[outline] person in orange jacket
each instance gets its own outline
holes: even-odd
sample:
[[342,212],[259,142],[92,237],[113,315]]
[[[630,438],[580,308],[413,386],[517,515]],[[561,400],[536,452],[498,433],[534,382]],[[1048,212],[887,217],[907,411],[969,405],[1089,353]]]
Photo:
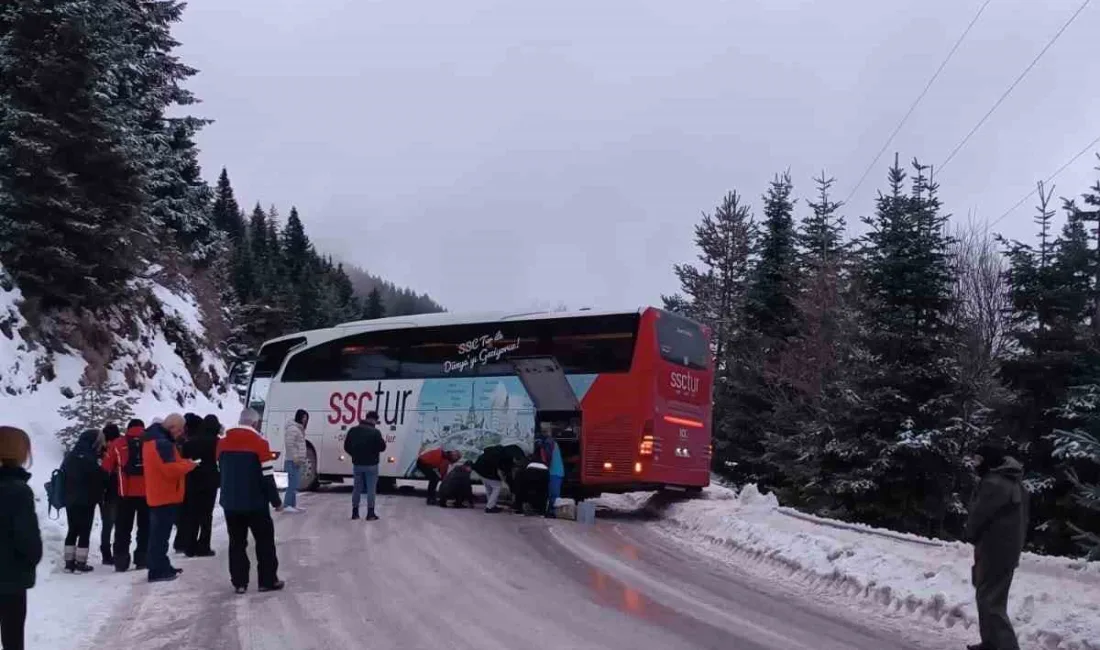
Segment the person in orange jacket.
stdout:
[[117,506],[113,548],[114,569],[119,572],[127,571],[130,567],[132,534],[136,527],[136,548],[133,555],[134,566],[139,570],[145,570],[148,544],[149,513],[146,498],[142,453],[145,428],[144,422],[137,418],[129,422],[124,435],[109,444],[102,462],[103,469],[114,478],[119,496]]
[[182,415],[174,413],[166,417],[162,424],[153,424],[145,432],[142,451],[146,497],[150,514],[150,527],[147,563],[149,583],[175,580],[182,571],[172,566],[168,557],[169,538],[185,495],[185,476],[197,467],[197,463],[182,458],[174,441],[185,431],[185,421]]
[[417,460],[416,467],[428,479],[427,504],[431,505],[436,503],[436,491],[438,485],[446,475],[451,465],[457,463],[461,458],[461,453],[456,450],[445,450],[441,448],[433,448],[421,453]]

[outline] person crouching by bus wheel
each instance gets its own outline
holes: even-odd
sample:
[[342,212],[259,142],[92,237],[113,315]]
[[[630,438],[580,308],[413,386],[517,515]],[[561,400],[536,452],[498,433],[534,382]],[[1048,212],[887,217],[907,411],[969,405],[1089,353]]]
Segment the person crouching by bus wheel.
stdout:
[[457,463],[461,457],[461,452],[454,450],[445,451],[441,447],[425,451],[418,457],[416,466],[419,471],[426,476],[429,481],[427,491],[427,504],[432,505],[436,503],[436,489],[439,484],[446,476],[451,465]]
[[472,464],[468,462],[463,464],[452,466],[440,483],[438,495],[438,506],[447,507],[448,502],[453,500],[455,508],[473,507],[472,474]]
[[513,509],[516,514],[522,514],[535,515],[544,513],[547,500],[549,476],[547,466],[535,459],[527,463],[516,472]]
[[300,409],[295,412],[293,421],[286,425],[285,434],[285,469],[287,476],[287,487],[284,497],[284,512],[294,513],[302,511],[297,507],[297,494],[302,470],[308,461],[308,453],[305,431],[308,425],[309,415],[307,411]]
[[486,513],[498,513],[502,511],[497,504],[504,484],[512,466],[512,459],[502,445],[492,445],[484,449],[482,453],[474,463],[473,468],[482,479],[486,489],[487,495]]
[[0,645],[5,649],[20,650],[24,648],[24,634],[27,609],[27,591],[35,586],[37,566],[43,556],[43,548],[33,491],[27,483],[31,475],[24,469],[31,464],[31,441],[25,430],[0,425],[0,539],[5,541],[0,546]]
[[217,456],[221,471],[221,501],[229,537],[229,565],[231,582],[237,594],[246,593],[249,581],[250,565],[247,550],[249,531],[253,537],[257,562],[257,583],[260,592],[284,589],[285,583],[278,578],[278,563],[274,538],[275,532],[270,507],[283,510],[274,476],[273,466],[275,457],[266,440],[256,431],[260,421],[260,413],[247,407],[241,414],[238,426],[228,429],[217,445]]
[[103,441],[102,432],[90,429],[83,432],[65,457],[61,467],[65,477],[64,499],[68,526],[64,549],[64,567],[67,572],[85,573],[94,570],[88,563],[91,530],[94,522],[94,514],[104,495],[108,475],[99,465]]
[[376,411],[369,411],[360,424],[349,430],[344,442],[344,451],[352,458],[354,484],[352,498],[352,520],[359,520],[359,508],[361,495],[364,490],[367,494],[367,521],[378,520],[375,510],[376,493],[379,471],[380,454],[387,449],[385,440],[378,429],[379,417]]

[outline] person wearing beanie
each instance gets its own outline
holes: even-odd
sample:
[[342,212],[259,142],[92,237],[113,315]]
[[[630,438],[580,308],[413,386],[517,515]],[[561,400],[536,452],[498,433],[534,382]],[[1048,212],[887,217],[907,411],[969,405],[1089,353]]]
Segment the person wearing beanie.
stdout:
[[972,583],[975,588],[981,643],[967,647],[971,650],[1019,650],[1018,641],[1007,611],[1009,590],[1025,543],[1029,516],[1029,497],[1022,481],[1023,465],[997,445],[985,444],[977,449],[974,459],[980,480],[971,504],[965,532],[966,540],[974,544],[974,564],[972,570]]
[[66,571],[72,573],[85,573],[93,570],[88,561],[91,531],[96,508],[103,498],[107,475],[100,465],[99,459],[102,454],[102,432],[93,429],[83,431],[70,451],[66,454],[61,467],[64,477],[64,501],[67,518],[67,531],[63,552]]
[[[112,535],[115,524],[119,495],[117,476],[112,475],[107,482],[103,498],[99,505],[100,515],[102,524],[100,536],[100,548],[103,564],[107,566],[114,566],[112,542]],[[102,430],[104,446],[104,453],[100,456],[105,456],[112,443],[121,437],[120,427],[114,423],[109,423]]]

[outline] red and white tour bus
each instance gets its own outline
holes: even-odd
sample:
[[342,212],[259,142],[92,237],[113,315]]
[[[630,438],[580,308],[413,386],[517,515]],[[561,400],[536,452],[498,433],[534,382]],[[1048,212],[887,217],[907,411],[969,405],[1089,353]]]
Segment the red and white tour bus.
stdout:
[[[713,367],[707,331],[698,322],[649,306],[633,312],[502,313],[481,315],[429,314],[362,321],[280,337],[263,344],[254,367],[246,401],[262,413],[262,431],[276,450],[283,447],[283,428],[299,408],[311,413],[307,434],[309,461],[301,479],[303,489],[352,476],[352,467],[342,448],[346,431],[370,411],[377,411],[388,445],[380,470],[383,489],[398,479],[417,478],[416,459],[425,450],[437,447],[459,450],[470,461],[488,445],[516,445],[530,453],[536,425],[558,436],[568,461],[564,493],[573,497],[667,487],[697,491],[710,483]],[[555,425],[553,412],[539,410],[539,397],[519,370],[526,361],[550,359],[576,396],[577,412]]]

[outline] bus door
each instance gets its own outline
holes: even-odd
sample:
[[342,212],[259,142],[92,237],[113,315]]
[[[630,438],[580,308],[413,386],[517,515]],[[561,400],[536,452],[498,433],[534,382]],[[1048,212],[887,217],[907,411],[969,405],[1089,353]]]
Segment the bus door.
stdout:
[[577,482],[580,477],[580,467],[582,420],[581,405],[561,366],[554,357],[531,357],[512,360],[517,375],[529,396],[535,409],[535,426],[537,430],[552,436],[558,442],[566,468],[566,482]]

